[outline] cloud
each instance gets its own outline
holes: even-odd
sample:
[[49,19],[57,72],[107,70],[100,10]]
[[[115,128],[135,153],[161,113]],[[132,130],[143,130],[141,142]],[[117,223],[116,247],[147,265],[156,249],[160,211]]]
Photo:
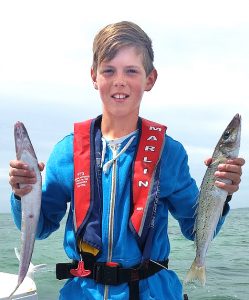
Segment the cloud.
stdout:
[[8,170],[8,168],[0,168],[0,181],[8,181],[9,168]]
[[[242,137],[241,154],[249,161],[248,153],[249,119],[248,92],[249,72],[249,27],[248,14],[249,2],[245,0],[235,1],[231,0],[211,1],[206,2],[194,0],[186,1],[163,1],[164,9],[160,0],[152,5],[129,0],[121,7],[113,0],[109,1],[107,7],[106,2],[98,0],[87,4],[82,1],[71,1],[69,6],[68,1],[49,1],[45,0],[41,3],[25,0],[0,2],[0,108],[1,114],[0,127],[1,133],[0,180],[6,180],[8,172],[7,166],[14,153],[13,138],[13,123],[18,120],[25,122],[41,160],[46,160],[54,144],[67,133],[72,131],[73,122],[89,118],[100,113],[101,107],[97,92],[93,89],[90,74],[92,40],[97,31],[106,24],[126,19],[136,21],[149,35],[153,41],[155,53],[155,64],[158,70],[158,79],[152,91],[144,95],[140,115],[166,124],[170,135],[183,143],[188,151],[193,176],[199,178],[203,175],[203,159],[210,154],[219,137],[227,124],[236,112],[242,113]],[[245,165],[240,195],[248,194],[248,183],[249,166]],[[7,188],[3,182],[2,193],[8,199]],[[235,205],[246,205],[244,198]]]

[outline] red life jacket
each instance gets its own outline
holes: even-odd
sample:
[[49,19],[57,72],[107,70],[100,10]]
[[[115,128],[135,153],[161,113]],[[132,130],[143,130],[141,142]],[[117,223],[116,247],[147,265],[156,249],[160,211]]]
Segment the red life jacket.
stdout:
[[[101,223],[102,191],[101,175],[102,171],[100,165],[101,155],[102,151],[101,146],[101,133],[100,129],[101,117],[76,124],[74,126],[74,216],[76,236],[77,240],[80,239],[92,246],[100,250],[102,249],[101,238]],[[166,127],[154,122],[139,118],[138,122],[139,138],[135,159],[133,163],[133,177],[131,178],[132,196],[130,224],[130,228],[136,237],[141,248],[151,247],[146,245],[147,240],[150,245],[151,235],[153,228],[159,190],[160,159],[164,144],[165,138]]]

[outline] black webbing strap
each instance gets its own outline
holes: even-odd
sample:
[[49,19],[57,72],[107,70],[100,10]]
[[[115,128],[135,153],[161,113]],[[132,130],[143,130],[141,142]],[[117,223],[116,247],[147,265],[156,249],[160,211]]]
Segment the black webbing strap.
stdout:
[[139,282],[138,280],[136,281],[130,282],[128,283],[129,287],[129,300],[138,300],[139,298]]
[[[139,280],[147,278],[153,275],[158,272],[164,268],[168,268],[168,260],[155,262],[150,260],[145,261],[138,265],[131,268],[124,268],[120,265],[116,265],[112,266],[105,264],[107,263],[99,262],[92,263],[92,261],[88,262],[84,260],[86,269],[91,271],[90,275],[89,275],[84,278],[92,278],[95,282],[106,285],[116,285],[127,282],[129,286],[130,295],[129,300],[139,300]],[[78,261],[73,261],[73,263],[60,263],[56,264],[56,279],[63,279],[72,278],[74,277],[70,272],[71,269],[76,269],[78,265]]]

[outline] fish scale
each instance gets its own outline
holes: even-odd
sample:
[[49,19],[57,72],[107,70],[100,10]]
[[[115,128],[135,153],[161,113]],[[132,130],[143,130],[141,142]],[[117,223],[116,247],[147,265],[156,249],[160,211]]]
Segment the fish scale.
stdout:
[[[41,187],[42,181],[41,174],[39,169],[37,160],[36,155],[24,124],[20,122],[17,122],[14,127],[14,131],[16,154],[17,159],[20,160],[29,166],[29,168],[35,172],[37,180],[35,184],[32,184],[32,190],[27,194],[21,198],[22,221],[21,226],[21,244],[20,259],[18,277],[18,281],[16,286],[14,290],[8,298],[11,298],[23,281],[28,271],[34,247],[35,239],[40,212],[41,200]],[[20,184],[21,189],[25,184]]]
[[[225,162],[228,158],[232,159],[238,157],[240,145],[241,127],[241,118],[239,114],[236,114],[223,133],[216,146],[212,158],[212,163],[209,165],[203,178],[198,199],[198,204],[196,212],[196,219],[194,228],[195,236],[196,256],[185,278],[185,283],[195,280],[199,280],[203,286],[206,282],[206,274],[205,265],[206,255],[211,242],[215,235],[218,222],[222,214],[224,206],[228,193],[227,191],[216,186],[215,182],[217,179],[214,174],[218,169],[218,165]],[[221,181],[227,183],[231,183],[231,181],[227,179],[218,179]]]

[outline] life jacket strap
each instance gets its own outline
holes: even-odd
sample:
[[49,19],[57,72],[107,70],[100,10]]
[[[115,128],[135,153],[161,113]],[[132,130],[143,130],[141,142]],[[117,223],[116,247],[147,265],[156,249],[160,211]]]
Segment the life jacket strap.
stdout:
[[[105,285],[118,285],[124,283],[128,283],[130,293],[129,300],[135,300],[139,299],[139,280],[147,278],[153,275],[163,269],[168,269],[168,259],[161,261],[155,262],[157,261],[147,260],[136,266],[128,268],[123,268],[120,264],[112,262],[94,262],[94,259],[90,256],[86,256],[88,257],[84,257],[85,268],[91,272],[84,278],[90,278],[94,280],[98,283]],[[78,261],[74,261],[71,263],[58,263],[56,266],[56,275],[57,279],[64,279],[71,278],[75,277],[70,270],[78,268],[79,263]]]

